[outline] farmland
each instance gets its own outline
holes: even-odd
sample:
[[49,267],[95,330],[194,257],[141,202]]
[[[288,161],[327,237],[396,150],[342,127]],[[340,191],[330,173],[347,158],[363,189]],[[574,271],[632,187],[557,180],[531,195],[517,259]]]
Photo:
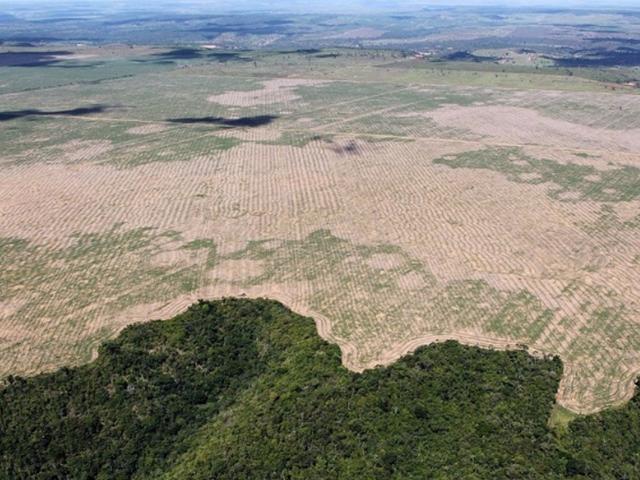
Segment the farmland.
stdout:
[[355,371],[393,362],[421,345],[450,339],[494,349],[526,348],[535,355],[559,355],[564,366],[556,401],[575,413],[592,413],[631,399],[640,365],[640,98],[636,89],[553,71],[486,70],[445,63],[426,64],[393,51],[343,48],[318,51],[213,51],[197,47],[65,47],[65,53],[43,53],[43,49],[6,47],[0,57],[16,62],[15,52],[29,50],[46,64],[0,66],[0,145],[0,375],[29,375],[93,359],[99,345],[131,323],[173,316],[198,299],[228,296],[270,297],[315,318],[320,335],[341,347],[343,364]]

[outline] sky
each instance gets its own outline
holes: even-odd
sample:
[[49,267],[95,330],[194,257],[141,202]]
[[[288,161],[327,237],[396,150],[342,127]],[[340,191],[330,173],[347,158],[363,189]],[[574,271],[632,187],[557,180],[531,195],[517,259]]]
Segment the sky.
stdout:
[[640,0],[565,0],[561,1],[539,0],[376,0],[138,0],[133,2],[129,0],[0,0],[0,10],[8,11],[16,9],[57,8],[68,6],[80,7],[82,6],[98,8],[107,11],[141,9],[148,10],[165,9],[187,11],[224,11],[250,9],[304,12],[329,11],[333,13],[347,12],[384,11],[405,11],[434,6],[452,5],[495,6],[541,6],[557,8],[592,8],[596,7],[613,8],[640,8]]
[[12,0],[0,2],[3,5],[35,6],[39,4],[67,4],[111,6],[135,4],[139,6],[152,7],[159,4],[192,5],[201,7],[222,8],[228,7],[232,4],[245,4],[249,6],[253,4],[280,9],[285,9],[291,6],[307,5],[311,8],[334,4],[335,8],[354,6],[370,6],[374,5],[379,8],[397,9],[401,10],[424,7],[431,5],[503,5],[507,6],[520,5],[526,6],[533,5],[540,5],[559,8],[563,8],[579,6],[598,6],[637,5],[640,9],[640,0],[565,0],[561,1],[539,0],[403,0],[173,0],[169,2],[165,0],[139,0],[135,2],[120,0]]

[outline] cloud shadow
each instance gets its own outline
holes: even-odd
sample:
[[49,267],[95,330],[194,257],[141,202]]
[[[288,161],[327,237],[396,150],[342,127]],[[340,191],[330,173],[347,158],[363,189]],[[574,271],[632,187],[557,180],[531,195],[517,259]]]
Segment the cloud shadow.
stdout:
[[0,53],[0,66],[9,67],[29,67],[46,66],[59,63],[65,60],[64,56],[73,54],[73,52],[62,50],[56,51],[40,51],[36,52],[26,51],[13,51]]
[[89,107],[81,107],[73,109],[50,111],[45,111],[37,109],[30,109],[10,111],[0,111],[0,122],[8,121],[26,117],[55,116],[83,116],[97,113],[101,113],[109,109],[109,107],[102,105],[96,105]]
[[243,117],[232,119],[221,117],[215,117],[211,116],[205,117],[189,117],[168,119],[167,121],[174,123],[189,124],[201,124],[218,125],[226,127],[247,127],[252,128],[267,125],[279,117],[272,115],[258,115],[260,116]]

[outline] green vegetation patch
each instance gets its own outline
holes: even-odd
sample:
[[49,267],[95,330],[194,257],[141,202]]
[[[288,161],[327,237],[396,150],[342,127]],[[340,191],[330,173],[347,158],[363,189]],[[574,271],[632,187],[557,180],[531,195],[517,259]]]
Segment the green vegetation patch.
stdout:
[[[58,299],[56,312],[31,312],[37,318],[70,314],[81,304],[88,307],[93,303],[90,298],[94,292],[100,291],[114,303],[120,304],[123,297],[133,296],[136,284],[149,282],[155,278],[171,273],[171,269],[161,267],[149,268],[149,260],[155,254],[161,252],[166,244],[181,241],[178,232],[157,232],[150,228],[123,229],[121,225],[115,225],[111,230],[97,234],[78,234],[66,248],[52,249],[22,240],[4,239],[0,246],[0,278],[3,284],[13,287],[3,290],[3,297],[7,298],[26,290],[39,297],[49,297]],[[48,302],[41,300],[32,302],[31,308],[47,309]],[[131,287],[126,294],[122,294],[124,284]],[[127,261],[113,262],[113,258],[127,258]],[[122,306],[130,304],[125,301]]]
[[147,143],[139,141],[134,145],[124,144],[118,147],[116,151],[104,157],[104,163],[113,164],[121,168],[130,168],[156,162],[190,161],[195,157],[201,157],[211,155],[215,155],[241,144],[241,140],[231,137],[216,136],[212,131],[223,130],[216,126],[190,128],[180,128],[156,134],[154,140]]
[[424,264],[397,246],[388,244],[362,245],[337,237],[327,230],[317,230],[304,239],[278,242],[249,242],[247,248],[224,257],[231,260],[244,258],[262,261],[262,274],[237,283],[246,287],[273,282],[310,282],[312,293],[308,299],[313,310],[329,318],[336,319],[332,326],[332,333],[359,345],[358,358],[363,362],[372,361],[380,352],[380,345],[362,340],[372,338],[372,332],[399,343],[417,338],[427,333],[443,333],[481,326],[489,333],[533,344],[553,315],[536,297],[528,292],[502,292],[481,280],[440,283]]
[[0,84],[0,94],[23,92],[32,93],[67,86],[93,86],[138,76],[159,73],[165,74],[174,69],[173,65],[157,63],[142,63],[132,59],[123,58],[111,60],[102,60],[98,62],[66,62],[62,65],[54,67],[46,66],[38,66],[2,68],[2,84]]
[[521,183],[538,184],[553,182],[558,187],[549,189],[549,197],[563,201],[590,200],[611,202],[630,201],[640,197],[640,169],[630,166],[626,166],[602,171],[591,166],[572,163],[563,164],[552,160],[535,158],[525,154],[518,148],[488,148],[481,150],[464,152],[456,155],[447,155],[434,160],[434,164],[440,164],[455,168],[484,169],[504,173],[510,181]]
[[[96,332],[96,320],[136,305],[174,299],[177,295],[195,290],[200,286],[200,278],[203,268],[212,268],[217,260],[215,245],[211,242],[199,245],[187,244],[188,248],[182,249],[184,242],[179,233],[172,231],[159,231],[149,228],[126,229],[121,225],[114,225],[109,231],[95,234],[81,234],[74,237],[66,247],[51,248],[21,239],[9,238],[0,239],[0,286],[0,302],[16,302],[20,306],[6,318],[6,324],[34,334],[29,337],[30,347],[28,355],[33,355],[33,361],[1,365],[0,372],[44,369],[53,364],[77,363],[88,360],[93,349],[103,340],[113,335],[116,323]],[[9,339],[0,346],[2,353],[20,347]],[[170,259],[173,251],[182,253],[175,263]],[[93,300],[97,294],[103,295],[103,301],[98,304]],[[55,343],[51,344],[52,338],[51,329],[56,330]]]
[[549,417],[548,426],[558,434],[561,435],[566,434],[569,426],[572,421],[579,417],[577,414],[557,404],[553,408]]
[[92,364],[29,378],[9,378],[0,393],[0,479],[73,478],[199,479],[456,478],[500,479],[635,478],[640,474],[640,397],[621,409],[575,420],[556,436],[547,424],[563,367],[557,358],[535,359],[523,351],[496,352],[449,342],[423,347],[389,367],[353,373],[340,366],[340,350],[318,338],[313,320],[294,314],[279,303],[267,300],[226,299],[214,302],[201,301],[171,320],[127,327],[118,339],[103,344],[98,357]]
[[597,217],[593,221],[584,223],[582,227],[590,233],[601,232],[613,229],[617,230],[636,229],[640,228],[640,213],[629,219],[625,220],[620,219],[612,205],[606,204],[600,205],[600,210]]

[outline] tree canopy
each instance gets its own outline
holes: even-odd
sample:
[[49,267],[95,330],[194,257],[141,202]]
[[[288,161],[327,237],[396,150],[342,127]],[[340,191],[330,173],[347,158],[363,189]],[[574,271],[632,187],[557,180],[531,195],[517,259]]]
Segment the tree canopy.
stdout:
[[423,347],[392,365],[354,374],[341,365],[339,348],[319,338],[313,320],[296,314],[271,300],[227,299],[211,302],[201,301],[173,319],[131,326],[101,347],[98,358],[89,364],[28,378],[9,377],[0,393],[0,479],[249,479],[353,479],[357,478],[402,479],[627,479],[640,478],[640,400],[638,396],[622,408],[576,419],[560,434],[547,425],[563,366],[557,358],[537,359],[522,351],[500,352],[464,346],[452,341]]

